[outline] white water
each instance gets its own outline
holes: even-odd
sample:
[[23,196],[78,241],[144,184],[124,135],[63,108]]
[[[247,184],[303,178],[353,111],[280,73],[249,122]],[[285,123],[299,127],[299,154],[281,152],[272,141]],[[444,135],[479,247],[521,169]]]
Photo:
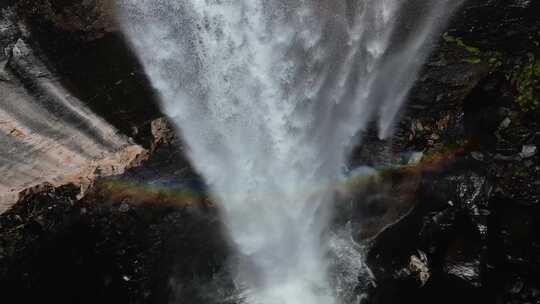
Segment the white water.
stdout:
[[231,238],[240,253],[248,257],[251,265],[239,274],[249,289],[248,302],[260,304],[331,304],[337,301],[327,274],[328,261],[324,257],[329,245],[321,241],[321,234],[327,227],[334,186],[346,161],[346,151],[353,136],[377,117],[381,138],[389,135],[401,107],[429,50],[428,43],[460,1],[452,0],[417,1],[413,4],[398,0],[187,0],[124,0],[119,11],[119,20],[160,96],[164,110],[175,122],[189,148],[188,154],[197,170],[204,176],[221,208]]

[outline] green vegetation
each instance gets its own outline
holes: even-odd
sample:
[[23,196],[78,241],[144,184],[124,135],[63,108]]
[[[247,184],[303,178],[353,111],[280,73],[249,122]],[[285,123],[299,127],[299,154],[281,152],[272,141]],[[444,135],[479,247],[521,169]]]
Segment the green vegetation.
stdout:
[[470,57],[463,59],[464,62],[472,64],[477,64],[482,62],[482,58],[478,57]]
[[483,51],[476,47],[466,44],[463,39],[458,37],[452,36],[447,33],[446,32],[443,36],[444,41],[455,44],[465,51],[471,55],[461,61],[472,64],[478,64],[484,61],[486,61],[492,69],[496,69],[500,68],[503,64],[503,58],[502,53],[494,51]]
[[454,43],[458,45],[460,47],[464,49],[468,52],[474,54],[479,54],[481,53],[479,49],[475,47],[471,46],[468,45],[463,42],[462,38],[452,36],[447,33],[446,32],[443,36],[443,38],[446,42],[450,43]]
[[[533,111],[540,108],[540,58],[537,58],[534,53],[528,53],[524,63],[514,67],[512,71],[508,72],[511,67],[507,67],[506,78],[511,81],[516,90],[516,100],[520,107],[524,111]],[[446,33],[442,36],[445,42],[454,44],[458,46],[470,55],[462,59],[463,62],[474,64],[485,62],[489,65],[492,70],[498,70],[503,67],[504,59],[502,52],[492,51],[483,51],[476,47],[466,44],[462,38],[456,37]],[[538,46],[539,44],[537,41],[533,41]]]
[[537,59],[533,53],[527,53],[527,62],[523,65],[519,66],[513,73],[510,78],[517,91],[516,101],[524,111],[533,111],[539,108],[540,104],[540,59]]
[[496,69],[500,68],[503,64],[503,57],[501,53],[499,52],[491,52],[490,51],[491,55],[488,60],[488,63],[492,69]]

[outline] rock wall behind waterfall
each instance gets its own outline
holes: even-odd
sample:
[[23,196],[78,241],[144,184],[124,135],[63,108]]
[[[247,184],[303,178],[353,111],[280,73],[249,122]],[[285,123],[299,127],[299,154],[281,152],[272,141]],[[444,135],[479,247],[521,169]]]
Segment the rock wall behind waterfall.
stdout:
[[[0,199],[0,212],[4,212],[21,197],[47,182],[56,186],[74,182],[84,190],[99,176],[119,174],[129,167],[140,163],[147,153],[145,149],[129,138],[126,134],[138,139],[150,136],[149,119],[131,119],[131,123],[122,125],[121,121],[129,114],[129,103],[136,109],[134,95],[140,95],[140,99],[148,103],[147,113],[155,113],[152,99],[149,94],[129,93],[124,85],[136,78],[135,74],[124,71],[122,75],[109,71],[96,76],[90,67],[102,67],[105,63],[98,58],[108,58],[112,61],[122,62],[109,54],[99,57],[99,47],[108,48],[106,44],[100,42],[81,51],[82,44],[91,41],[116,41],[103,39],[113,31],[112,22],[103,13],[108,11],[106,4],[98,3],[83,14],[85,6],[52,7],[50,3],[20,2],[18,7],[3,7],[0,19],[0,108]],[[110,104],[109,108],[101,110],[121,122],[114,125],[94,113],[93,107],[99,102]],[[79,81],[65,82],[71,72],[83,76]],[[66,39],[57,45],[51,42],[63,38],[66,34],[75,37],[70,44]],[[100,85],[100,90],[86,88]],[[42,47],[42,40],[51,43]],[[126,52],[127,47],[114,49]],[[109,64],[110,70],[119,64]],[[124,116],[118,113],[124,110]],[[106,79],[103,74],[110,74]]]

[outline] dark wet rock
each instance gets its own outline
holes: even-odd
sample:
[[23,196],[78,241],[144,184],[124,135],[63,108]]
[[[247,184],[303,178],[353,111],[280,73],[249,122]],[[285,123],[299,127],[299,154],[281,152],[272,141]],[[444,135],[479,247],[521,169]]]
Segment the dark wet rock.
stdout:
[[[150,158],[141,165],[127,170],[121,175],[106,177],[102,178],[95,183],[93,189],[85,198],[97,201],[112,199],[131,205],[158,204],[173,205],[182,207],[199,205],[208,206],[212,205],[206,193],[206,186],[199,175],[195,172],[191,165],[185,157],[181,141],[175,136],[167,137],[169,141],[163,141],[163,137],[157,136],[153,142],[154,148]],[[165,128],[168,124],[164,119],[160,119],[158,124]],[[168,136],[172,134],[165,132],[159,134]]]
[[[534,302],[530,291],[525,292],[523,286],[530,286],[532,291],[538,288],[537,259],[530,259],[538,250],[538,234],[531,231],[537,227],[538,205],[538,157],[535,153],[538,141],[538,112],[532,112],[518,104],[511,73],[502,64],[496,67],[480,63],[466,63],[461,61],[477,51],[460,40],[456,43],[444,42],[431,58],[436,62],[428,65],[418,85],[414,90],[403,122],[392,142],[395,154],[406,150],[421,151],[437,163],[440,169],[432,170],[424,165],[420,186],[414,196],[413,210],[377,235],[370,250],[368,261],[376,278],[377,288],[373,291],[371,299],[374,303],[450,303],[454,302],[479,303],[509,302],[514,303]],[[419,250],[426,253],[431,276],[423,287],[416,274],[409,269],[410,258]],[[482,47],[499,48],[506,52],[505,64],[512,66],[524,52],[481,42]],[[528,19],[519,22],[530,22],[534,26],[535,20]],[[442,157],[451,153],[453,157]],[[535,53],[537,46],[531,46]],[[445,64],[455,66],[450,69]]]
[[[187,163],[178,162],[178,152],[170,146],[160,145],[152,158],[141,167],[131,169],[121,176],[98,180],[82,199],[77,199],[80,190],[75,186],[54,187],[46,186],[32,193],[0,218],[0,282],[3,287],[3,299],[17,299],[21,303],[40,301],[53,301],[57,303],[93,303],[114,301],[120,303],[165,303],[177,301],[192,303],[220,303],[228,298],[232,298],[235,290],[227,260],[231,257],[229,245],[222,233],[223,229],[218,219],[217,211],[205,196],[203,186],[196,188],[195,181],[181,185],[171,180],[186,180]],[[166,166],[169,170],[159,175],[154,174]],[[167,182],[174,184],[178,188],[166,187]]]
[[7,60],[10,47],[15,43],[20,34],[19,29],[16,25],[16,15],[13,8],[0,8],[0,62]]
[[515,53],[522,52],[533,49],[537,47],[536,42],[539,36],[540,31],[540,21],[537,17],[540,10],[540,4],[536,1],[524,1],[520,0],[504,1],[476,0],[472,0],[465,3],[462,12],[457,15],[452,25],[453,30],[461,36],[468,40],[474,40],[477,45],[483,48],[496,48]]
[[[373,291],[371,299],[374,303],[522,303],[539,301],[531,296],[538,287],[538,260],[531,257],[538,254],[538,227],[539,178],[540,162],[535,148],[539,143],[540,117],[538,109],[533,110],[535,97],[529,98],[529,104],[524,103],[522,71],[530,68],[539,53],[540,5],[537,1],[466,1],[461,12],[456,15],[447,33],[443,36],[413,91],[402,121],[394,137],[388,140],[393,157],[406,152],[423,154],[421,183],[414,193],[414,202],[408,204],[414,209],[386,228],[373,239],[368,259],[376,278],[377,288]],[[411,256],[417,255],[418,250],[425,252],[431,276],[423,287],[409,267]],[[533,74],[529,72],[527,82],[529,92],[540,92]],[[368,163],[360,157],[356,164]]]
[[[453,157],[443,159],[436,170],[429,166],[424,166],[421,182],[415,195],[414,210],[393,225],[387,228],[376,237],[370,250],[368,261],[376,278],[377,286],[371,299],[375,303],[441,302],[446,303],[457,301],[484,303],[531,298],[523,292],[511,293],[506,286],[530,285],[533,290],[538,287],[536,261],[529,256],[538,250],[537,234],[531,231],[536,227],[538,214],[535,182],[538,178],[536,156],[532,153],[538,126],[530,120],[530,115],[521,111],[512,97],[510,88],[505,79],[497,76],[487,76],[463,98],[463,109],[457,128],[450,124],[443,126],[464,142]],[[409,267],[410,258],[419,250],[426,252],[431,277],[423,287]],[[425,148],[433,159],[437,159],[436,153],[448,153],[445,147],[435,150],[425,141]],[[426,123],[415,121],[409,130],[424,131]],[[527,165],[523,156],[523,145],[528,145],[531,159]],[[445,138],[442,143],[451,139]]]
[[479,260],[474,260],[470,262],[462,262],[460,263],[450,262],[444,265],[444,272],[450,276],[454,276],[459,279],[466,282],[472,286],[477,287],[481,287],[481,278],[480,274],[481,270],[481,265]]
[[174,144],[175,140],[175,134],[172,125],[166,118],[162,117],[154,120],[151,123],[151,132],[153,139],[151,145],[151,151],[155,151],[159,147],[163,145],[169,145]]
[[353,227],[353,231],[356,232],[353,236],[357,241],[361,242],[372,238],[389,226],[405,217],[414,207],[414,194],[420,181],[420,177],[417,171],[413,168],[403,167],[404,168],[388,169],[381,172],[366,172],[351,179],[347,186],[351,188],[346,192],[351,206],[350,214],[353,214],[348,219]]
[[[439,172],[424,172],[422,182],[418,188],[415,199],[416,204],[413,210],[398,222],[380,233],[373,242],[367,260],[376,278],[377,286],[373,296],[374,303],[392,303],[390,301],[397,303],[408,303],[416,299],[424,299],[421,301],[433,301],[442,295],[434,296],[439,292],[443,293],[467,292],[467,297],[482,294],[481,287],[485,279],[481,276],[487,241],[486,231],[488,200],[490,193],[490,182],[474,173],[469,173],[463,169],[453,173],[448,167]],[[458,294],[448,294],[449,299],[459,299]],[[446,290],[438,290],[439,286],[454,286]]]
[[113,8],[114,2],[109,0],[70,1],[32,0],[33,1],[22,0],[17,3],[17,8],[20,15],[26,19],[33,19],[45,23],[49,23],[59,30],[73,33],[82,39],[89,40],[93,40],[101,38],[107,34],[116,30],[116,27],[113,16]]

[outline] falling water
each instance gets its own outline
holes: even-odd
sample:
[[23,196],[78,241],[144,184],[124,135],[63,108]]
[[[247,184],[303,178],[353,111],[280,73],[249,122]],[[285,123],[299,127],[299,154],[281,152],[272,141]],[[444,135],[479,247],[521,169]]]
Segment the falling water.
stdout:
[[197,170],[204,176],[222,210],[228,232],[239,253],[249,258],[251,267],[244,267],[240,276],[250,289],[248,302],[266,304],[329,304],[338,302],[328,278],[328,263],[325,258],[329,245],[320,238],[327,227],[334,185],[346,161],[346,151],[353,137],[371,121],[377,120],[381,138],[389,135],[401,107],[429,50],[430,41],[459,2],[454,0],[356,0],[331,1],[325,0],[159,0],[155,1],[123,0],[119,10],[119,20],[162,100],[163,109],[177,125],[189,149],[188,154]]

